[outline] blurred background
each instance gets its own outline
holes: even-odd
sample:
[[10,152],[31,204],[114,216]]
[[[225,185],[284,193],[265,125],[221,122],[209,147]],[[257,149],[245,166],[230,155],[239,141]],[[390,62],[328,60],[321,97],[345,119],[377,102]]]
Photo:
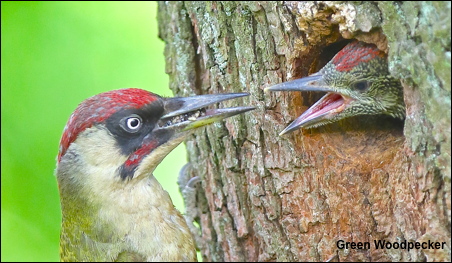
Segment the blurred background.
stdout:
[[[99,93],[110,90],[129,87],[139,87],[164,96],[173,96],[168,87],[168,78],[164,71],[163,41],[158,38],[156,15],[157,2],[9,2],[1,1],[1,261],[59,261],[59,235],[61,215],[57,185],[54,173],[59,142],[63,128],[72,112],[82,100]],[[154,174],[171,196],[175,205],[180,211],[184,211],[183,202],[176,183],[179,170],[186,163],[185,146],[181,145],[170,154],[157,169]]]

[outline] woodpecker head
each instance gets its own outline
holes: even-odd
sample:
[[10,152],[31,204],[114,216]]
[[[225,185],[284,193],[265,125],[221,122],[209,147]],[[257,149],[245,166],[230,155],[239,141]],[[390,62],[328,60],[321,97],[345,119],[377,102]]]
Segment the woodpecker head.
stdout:
[[265,89],[267,91],[320,91],[328,93],[324,96],[281,132],[280,135],[302,128],[313,128],[340,120],[352,116],[385,114],[397,118],[403,119],[405,115],[405,108],[401,83],[390,75],[387,64],[387,58],[384,52],[380,51],[375,45],[354,41],[346,46],[337,54],[318,72],[307,77],[274,85]]
[[128,88],[101,93],[83,101],[72,114],[64,130],[60,143],[58,158],[58,166],[66,165],[69,161],[72,165],[74,159],[85,158],[84,162],[96,167],[107,166],[115,172],[111,174],[122,180],[128,180],[151,173],[164,157],[190,134],[195,128],[254,109],[253,107],[243,107],[220,109],[206,109],[209,105],[223,101],[249,95],[245,93],[240,93],[205,95],[186,97],[164,98],[144,90],[133,88]]
[[83,101],[72,114],[65,128],[61,139],[56,171],[62,211],[62,224],[60,240],[60,256],[63,261],[113,261],[137,257],[141,260],[160,261],[184,261],[196,259],[194,243],[184,219],[174,207],[170,197],[152,175],[153,171],[165,156],[186,138],[194,129],[253,109],[253,107],[243,107],[219,109],[207,109],[210,104],[249,95],[245,93],[205,95],[183,98],[165,98],[141,89],[130,88],[101,93]]
[[79,212],[64,213],[76,206],[78,210],[83,207],[82,203],[104,205],[116,196],[127,196],[123,187],[133,185],[143,179],[151,177],[153,171],[163,158],[185,139],[195,128],[207,125],[213,122],[254,109],[253,107],[242,107],[219,109],[210,109],[206,107],[214,103],[249,95],[245,93],[217,94],[186,97],[164,98],[144,90],[133,88],[110,91],[96,95],[83,101],[72,114],[64,130],[60,143],[56,173],[60,194],[63,216],[78,214]]

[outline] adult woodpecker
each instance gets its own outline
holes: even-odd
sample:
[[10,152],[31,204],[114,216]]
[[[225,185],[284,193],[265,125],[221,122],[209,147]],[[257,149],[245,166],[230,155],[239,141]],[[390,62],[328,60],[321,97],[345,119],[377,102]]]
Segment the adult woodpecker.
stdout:
[[174,207],[170,197],[153,176],[152,172],[165,156],[186,138],[196,128],[254,109],[253,107],[242,107],[219,109],[206,109],[211,104],[248,95],[247,93],[238,93],[194,96],[190,97],[163,98],[145,90],[130,88],[101,93],[83,101],[72,114],[64,130],[61,140],[57,162],[56,175],[60,194],[62,213],[62,224],[60,240],[60,257],[62,261],[196,261],[195,245],[183,216]]
[[318,72],[307,77],[274,85],[265,89],[267,91],[322,91],[328,93],[324,96],[282,131],[280,135],[302,128],[313,128],[340,120],[352,116],[385,114],[402,120],[405,116],[405,107],[403,97],[403,92],[400,82],[389,74],[387,62],[387,56],[374,45],[355,41],[347,45],[339,52]]

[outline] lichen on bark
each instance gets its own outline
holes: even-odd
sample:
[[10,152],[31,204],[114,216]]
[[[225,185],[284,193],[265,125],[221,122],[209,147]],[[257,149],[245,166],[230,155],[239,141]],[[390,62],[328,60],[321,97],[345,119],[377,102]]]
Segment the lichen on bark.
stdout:
[[[239,102],[224,102],[225,106],[252,105],[256,110],[201,129],[187,140],[190,176],[200,176],[201,182],[197,187],[196,204],[190,207],[201,228],[200,248],[204,261],[324,261],[328,259],[374,261],[450,261],[450,23],[450,2],[349,2],[327,1],[287,2],[159,2],[159,35],[165,42],[166,71],[170,77],[170,86],[176,95],[234,92],[250,92],[250,96]],[[265,87],[290,79],[306,76],[316,71],[350,38],[375,44],[388,54],[389,70],[403,83],[407,117],[403,124],[390,118],[353,118],[312,130],[295,132],[288,136],[278,137],[280,131],[317,100],[318,95],[293,92],[264,94]],[[340,250],[335,243],[340,240],[365,242],[376,240],[401,241],[447,241],[446,250]]]

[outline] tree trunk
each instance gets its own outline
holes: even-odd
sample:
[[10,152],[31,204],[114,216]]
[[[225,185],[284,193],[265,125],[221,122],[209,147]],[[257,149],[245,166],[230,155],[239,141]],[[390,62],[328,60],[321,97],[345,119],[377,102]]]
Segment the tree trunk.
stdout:
[[[199,176],[202,182],[196,185],[196,201],[189,201],[187,215],[195,218],[200,225],[198,244],[205,261],[397,261],[451,261],[451,179],[450,23],[450,2],[290,2],[160,2],[158,15],[160,36],[166,43],[165,53],[171,89],[179,96],[232,92],[250,92],[250,96],[238,101],[224,102],[224,106],[253,105],[257,109],[199,130],[186,141],[191,166],[187,169],[189,177]],[[347,43],[348,38],[375,44],[389,55],[389,71],[403,83],[407,116],[405,122],[386,117],[355,117],[314,129],[296,131],[286,136],[277,136],[281,131],[320,97],[315,93],[285,92],[264,93],[263,89],[268,86],[314,73]],[[374,240],[394,242],[440,242],[442,248],[398,249],[376,249]],[[359,249],[352,247],[342,249],[337,246],[340,240],[348,242],[370,242],[370,248]]]

